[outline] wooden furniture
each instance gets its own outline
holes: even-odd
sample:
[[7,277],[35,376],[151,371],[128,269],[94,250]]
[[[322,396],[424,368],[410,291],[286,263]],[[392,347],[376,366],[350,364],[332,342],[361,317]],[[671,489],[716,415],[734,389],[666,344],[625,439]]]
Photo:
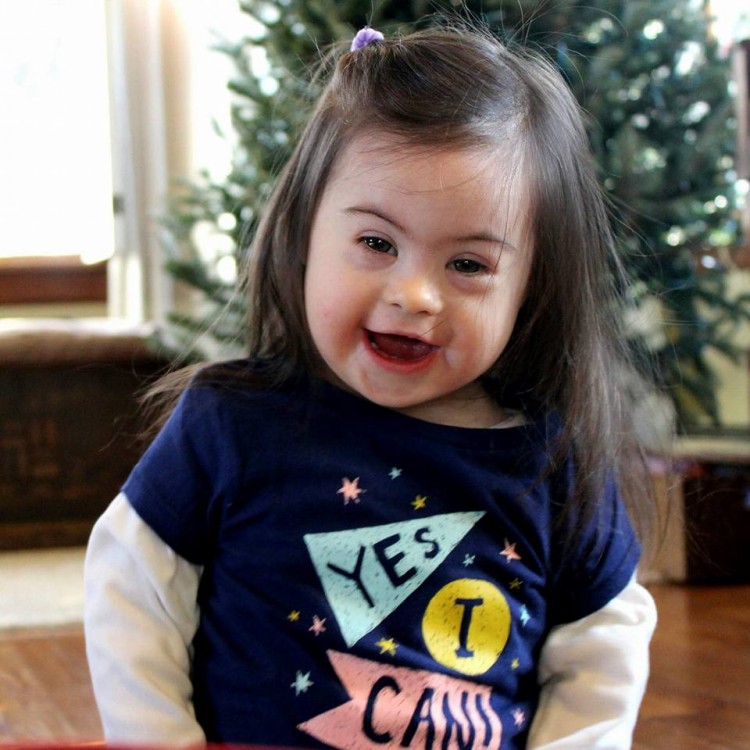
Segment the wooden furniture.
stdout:
[[661,545],[655,560],[648,561],[645,570],[645,580],[697,583],[750,583],[750,434],[738,434],[733,437],[683,437],[678,440],[669,462],[670,470],[655,476],[657,501],[659,505]]
[[734,439],[714,438],[709,441],[696,438],[683,439],[680,449],[683,465],[683,491],[685,514],[686,579],[693,583],[750,583],[750,433]]
[[92,524],[116,493],[137,459],[141,448],[138,441],[137,394],[165,365],[147,346],[149,330],[106,321],[66,320],[5,320],[0,320],[0,550],[82,544],[87,540]]

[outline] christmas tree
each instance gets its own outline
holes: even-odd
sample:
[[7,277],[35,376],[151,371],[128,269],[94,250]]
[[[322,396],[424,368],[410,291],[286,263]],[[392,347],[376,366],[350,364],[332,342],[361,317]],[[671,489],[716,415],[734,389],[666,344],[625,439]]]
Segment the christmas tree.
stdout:
[[[318,92],[309,75],[329,43],[349,39],[366,23],[389,34],[439,22],[443,14],[480,20],[508,42],[532,45],[555,60],[587,113],[590,139],[612,207],[619,246],[633,282],[624,314],[634,349],[655,362],[684,425],[705,418],[717,421],[714,378],[705,358],[710,349],[732,354],[726,333],[741,319],[750,319],[750,299],[727,301],[724,292],[724,269],[739,238],[733,164],[735,137],[729,61],[720,55],[704,6],[682,0],[633,1],[597,0],[583,6],[567,1],[498,0],[494,2],[333,0],[244,0],[239,6],[257,22],[257,35],[223,43],[219,50],[231,58],[237,72],[228,85],[234,96],[232,115],[235,144],[231,173],[221,185],[207,178],[188,186],[173,200],[163,226],[170,273],[197,292],[198,313],[172,315],[173,331],[190,358],[227,354],[243,337],[246,304],[232,277],[251,241],[259,212]],[[207,262],[195,245],[198,224],[225,238],[223,251]],[[195,334],[203,332],[203,351],[196,347]],[[258,66],[258,49],[265,51],[264,68]]]

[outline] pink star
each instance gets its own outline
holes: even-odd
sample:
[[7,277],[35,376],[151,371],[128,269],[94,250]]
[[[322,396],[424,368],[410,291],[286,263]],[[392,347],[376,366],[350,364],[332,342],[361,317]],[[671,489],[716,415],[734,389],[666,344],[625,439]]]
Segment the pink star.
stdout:
[[505,538],[505,543],[504,550],[500,552],[500,555],[506,557],[506,562],[509,563],[513,560],[520,560],[522,559],[519,553],[516,552],[516,543],[511,543]]
[[352,500],[357,503],[359,502],[359,495],[366,491],[358,486],[359,476],[353,480],[351,480],[346,477],[342,479],[342,486],[337,492],[337,494],[342,494],[344,498],[344,505],[348,504],[350,500]]
[[516,727],[521,727],[525,723],[526,717],[525,713],[521,708],[517,708],[513,710],[512,714],[514,718],[514,722]]
[[313,615],[313,623],[309,629],[312,632],[317,636],[326,631],[325,623],[327,618],[321,618],[317,615]]

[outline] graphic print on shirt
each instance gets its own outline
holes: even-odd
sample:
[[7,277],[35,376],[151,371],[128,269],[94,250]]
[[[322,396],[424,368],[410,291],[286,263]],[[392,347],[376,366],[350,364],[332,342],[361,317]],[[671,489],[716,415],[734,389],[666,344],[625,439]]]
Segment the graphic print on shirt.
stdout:
[[499,588],[489,581],[464,578],[448,583],[433,596],[424,614],[422,625],[422,634],[429,652],[436,662],[466,675],[474,676],[483,674],[494,665],[505,648],[510,632],[511,615],[507,600]]
[[329,603],[334,613],[347,646],[352,646],[387,617],[439,567],[450,553],[482,516],[484,512],[461,512],[372,527],[305,535],[304,540]]
[[300,729],[333,747],[351,750],[371,750],[375,748],[443,748],[447,750],[476,748],[499,750],[502,739],[502,723],[490,704],[491,688],[439,673],[372,662],[355,656],[331,651],[327,655],[350,697],[350,701],[299,725]]
[[[302,723],[298,728],[335,748],[417,748],[440,747],[449,750],[501,747],[502,721],[491,705],[491,687],[435,671],[391,665],[329,650],[330,661],[351,700]],[[357,643],[387,618],[439,568],[485,513],[484,511],[448,513],[371,527],[304,535],[304,541],[347,647]],[[421,633],[427,651],[437,664],[471,678],[482,675],[495,665],[507,644],[511,626],[511,611],[503,591],[491,581],[466,576],[450,581],[433,593],[422,616]],[[393,639],[380,639],[376,644],[383,654],[395,655],[398,645]]]

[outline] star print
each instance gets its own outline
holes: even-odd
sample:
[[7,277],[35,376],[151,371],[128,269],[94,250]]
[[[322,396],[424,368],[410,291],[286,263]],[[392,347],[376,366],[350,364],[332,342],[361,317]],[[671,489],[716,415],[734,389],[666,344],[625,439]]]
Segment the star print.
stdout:
[[514,658],[511,663],[511,669],[515,670],[519,668],[520,666],[520,661],[518,658]]
[[313,633],[317,636],[326,631],[325,623],[327,618],[321,618],[317,615],[313,615],[313,621],[311,626],[308,630]]
[[509,585],[511,590],[516,590],[521,588],[523,584],[523,580],[522,582],[519,578],[517,578],[512,581],[511,581]]
[[402,472],[402,469],[396,467],[392,467],[389,473],[390,478],[392,479],[396,479],[400,477]]
[[525,627],[529,621],[530,621],[531,617],[526,606],[527,605],[522,605],[520,609],[520,619],[523,627]]
[[301,615],[300,611],[296,610],[292,610],[287,617],[287,619],[291,622],[295,622],[299,620]]
[[428,500],[427,496],[417,495],[414,500],[411,504],[415,510],[424,509]]
[[519,708],[515,708],[512,713],[514,721],[516,727],[522,727],[526,720],[526,715],[524,711]]
[[463,566],[467,567],[474,564],[475,559],[475,555],[466,554],[463,561]]
[[294,689],[297,696],[306,691],[314,684],[310,678],[310,672],[304,673],[297,671],[296,674],[295,681],[289,686]]
[[357,503],[359,502],[359,495],[366,491],[359,487],[358,484],[360,478],[358,477],[353,480],[346,478],[346,477],[342,479],[342,484],[341,489],[337,490],[337,494],[342,494],[344,498],[344,504],[346,505],[351,500]]
[[513,560],[520,560],[522,559],[519,553],[516,552],[516,543],[511,543],[505,538],[505,543],[504,550],[500,552],[500,555],[506,557],[506,562],[509,563]]
[[393,638],[382,638],[374,644],[381,649],[380,654],[388,653],[392,656],[395,656],[398,645]]

